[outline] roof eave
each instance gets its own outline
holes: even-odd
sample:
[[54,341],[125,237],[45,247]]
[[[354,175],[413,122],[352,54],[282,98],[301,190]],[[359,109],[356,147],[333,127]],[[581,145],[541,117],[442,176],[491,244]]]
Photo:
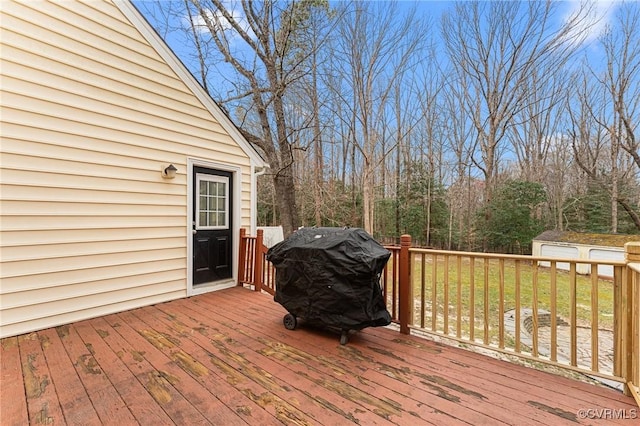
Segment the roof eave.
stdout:
[[260,155],[244,137],[238,128],[197,81],[181,61],[139,11],[131,1],[127,0],[113,0],[114,3],[136,28],[140,31],[142,35],[153,47],[184,83],[189,87],[192,92],[248,156],[255,167],[268,167],[268,165]]

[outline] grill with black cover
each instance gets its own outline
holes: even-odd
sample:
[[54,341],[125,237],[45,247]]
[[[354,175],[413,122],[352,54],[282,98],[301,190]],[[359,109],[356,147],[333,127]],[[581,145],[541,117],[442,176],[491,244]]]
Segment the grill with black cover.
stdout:
[[288,312],[283,321],[286,328],[295,330],[297,323],[297,318],[301,318],[307,323],[323,327],[339,329],[342,333],[340,342],[345,345],[349,330],[360,330],[366,327],[388,325],[392,319],[386,308],[380,285],[380,276],[391,254],[361,228],[345,228],[315,227],[300,229],[267,251],[267,258],[276,268],[276,289],[274,300],[282,305]]

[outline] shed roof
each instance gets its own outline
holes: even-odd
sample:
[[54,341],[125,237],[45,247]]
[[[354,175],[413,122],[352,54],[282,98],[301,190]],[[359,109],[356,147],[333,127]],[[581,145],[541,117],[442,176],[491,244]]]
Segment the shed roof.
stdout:
[[640,241],[640,235],[614,234],[583,233],[571,231],[567,231],[547,230],[533,239],[536,241],[562,242],[611,247],[623,247],[625,243],[635,241]]

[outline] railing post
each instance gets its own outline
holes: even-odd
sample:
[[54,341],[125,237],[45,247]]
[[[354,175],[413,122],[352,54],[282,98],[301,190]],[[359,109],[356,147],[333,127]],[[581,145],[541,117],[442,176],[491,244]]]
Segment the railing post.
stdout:
[[239,252],[238,261],[238,267],[237,286],[243,286],[242,285],[244,279],[246,258],[246,231],[244,228],[240,228]]
[[625,300],[625,315],[624,322],[626,324],[624,356],[623,375],[625,380],[624,393],[633,396],[640,407],[640,242],[630,242],[625,244],[626,280],[623,296]]
[[405,334],[410,334],[409,324],[411,319],[412,307],[411,265],[409,249],[411,245],[411,235],[401,235],[401,246],[399,258],[399,278],[398,289],[399,307],[398,317],[400,324],[400,333]]
[[254,291],[261,291],[263,282],[263,229],[258,229],[255,243],[254,264]]

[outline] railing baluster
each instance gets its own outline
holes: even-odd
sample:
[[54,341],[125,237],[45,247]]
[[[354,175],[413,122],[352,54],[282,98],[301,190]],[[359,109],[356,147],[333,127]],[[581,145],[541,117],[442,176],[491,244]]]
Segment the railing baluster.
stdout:
[[622,340],[624,335],[623,330],[623,323],[621,320],[621,315],[623,314],[622,297],[622,289],[623,267],[619,266],[614,266],[614,278],[613,282],[614,288],[614,298],[613,302],[614,310],[614,321],[613,328],[614,332],[613,347],[614,368],[612,373],[616,376],[619,376],[623,374],[622,367],[623,361]]
[[250,266],[251,274],[251,282],[255,284],[256,276],[256,271],[255,267],[256,265],[255,260],[258,254],[257,253],[257,248],[256,239],[252,239],[251,244],[251,268]]
[[241,286],[243,285],[245,270],[245,263],[247,255],[246,252],[246,231],[243,227],[240,230],[239,248],[238,271],[238,276],[236,285]]
[[273,284],[274,283],[273,268],[270,262],[266,261],[265,257],[264,272],[265,276],[263,284],[265,288],[266,286],[270,291],[268,292],[274,291]]
[[425,284],[426,280],[426,254],[421,252],[421,276],[420,280],[421,284],[420,315],[420,320],[421,328],[425,328],[425,321],[426,299],[426,288]]
[[444,321],[443,329],[445,334],[449,335],[449,256],[444,254],[444,277],[443,281],[444,295],[443,311]]
[[484,306],[484,332],[483,341],[485,345],[489,345],[489,258],[484,257],[484,292],[483,296]]
[[521,325],[520,327],[521,319],[521,261],[516,259],[515,264],[515,352],[520,354],[521,350]]
[[625,260],[626,266],[623,273],[621,290],[622,298],[622,306],[624,322],[621,326],[623,333],[623,337],[624,347],[622,356],[624,360],[622,363],[622,375],[625,380],[624,394],[633,396],[640,406],[640,242],[632,243],[625,243]]
[[556,299],[557,291],[557,285],[556,278],[557,280],[556,269],[556,262],[552,260],[551,264],[550,277],[550,300],[551,320],[550,324],[551,330],[551,339],[550,346],[551,352],[550,359],[555,362],[557,361],[557,303]]
[[264,231],[260,228],[257,232],[256,240],[254,241],[255,245],[254,274],[254,278],[253,282],[255,291],[262,291],[263,273],[264,258],[263,241],[263,235]]
[[457,282],[457,296],[456,294],[457,302],[456,311],[457,315],[456,322],[456,335],[459,339],[461,336],[462,314],[462,278],[461,274],[462,270],[462,257],[459,255],[456,256]]
[[534,357],[538,357],[538,329],[539,325],[538,318],[538,266],[536,262],[532,267],[532,321],[533,325],[532,342],[532,354]]
[[596,264],[591,264],[591,315],[592,313],[591,322],[591,370],[597,372],[599,371],[598,358],[599,353],[598,318],[599,313],[598,298],[598,268]]
[[577,280],[576,263],[572,262],[569,267],[570,291],[570,335],[571,333],[570,342],[571,347],[570,350],[570,364],[573,366],[577,366]]
[[394,254],[392,269],[392,317],[398,320],[397,299],[397,286],[399,281],[398,276],[399,278],[398,266],[400,259],[400,251],[396,251]]
[[[383,298],[388,307],[389,302],[388,297],[388,283],[389,267],[389,263],[388,261],[383,270],[382,277],[382,288]],[[390,261],[393,262],[393,255],[394,251],[392,249],[391,254]]]
[[469,267],[470,275],[470,290],[469,288],[470,296],[469,295],[470,303],[470,336],[470,340],[473,342],[475,339],[475,257],[471,256],[470,259],[470,269]]
[[498,310],[499,319],[499,348],[504,349],[504,309],[505,287],[505,263],[504,259],[499,259],[499,312]]
[[437,272],[438,258],[437,254],[432,254],[432,298],[431,303],[432,311],[431,309],[432,315],[432,331],[435,332],[437,331],[437,319],[438,315],[437,302]]
[[[628,326],[630,335],[629,342],[629,346],[631,346],[631,352],[629,362],[631,368],[627,375],[627,393],[632,392],[639,406],[640,406],[640,270],[637,263],[640,263],[640,254],[637,245],[633,249],[628,242],[626,246],[627,252],[627,260],[631,261],[633,255],[636,263],[634,271],[630,267],[626,268],[626,272],[629,276],[628,281],[631,286],[629,303],[631,306],[631,313],[628,318],[629,322]],[[631,250],[635,250],[633,254]]]

